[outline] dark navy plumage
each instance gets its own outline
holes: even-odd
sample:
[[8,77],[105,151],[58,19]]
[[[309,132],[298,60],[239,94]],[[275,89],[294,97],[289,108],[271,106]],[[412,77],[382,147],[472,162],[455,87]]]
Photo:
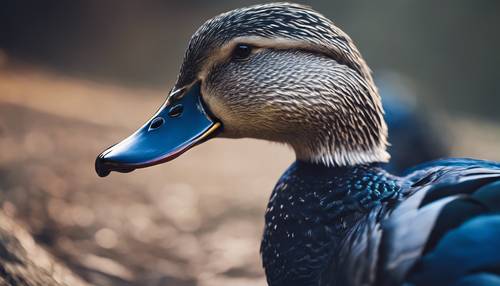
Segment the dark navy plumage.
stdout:
[[[500,218],[500,163],[464,159],[448,159],[425,164],[411,170],[402,177],[393,176],[376,164],[361,166],[336,168],[296,161],[282,177],[274,189],[267,208],[264,236],[261,247],[263,262],[270,285],[403,285],[448,285],[486,279],[499,279],[498,274],[500,259],[500,232],[497,228]],[[479,271],[490,276],[469,276]]]
[[384,205],[394,205],[401,197],[401,180],[389,174],[377,164],[362,166],[338,168],[331,168],[321,165],[297,161],[283,175],[272,193],[266,212],[266,224],[261,249],[264,265],[268,279],[271,285],[316,285],[322,276],[335,273],[324,273],[325,266],[329,264],[336,253],[340,244],[351,228],[355,226],[362,217],[373,210],[381,211],[374,216],[383,216]]

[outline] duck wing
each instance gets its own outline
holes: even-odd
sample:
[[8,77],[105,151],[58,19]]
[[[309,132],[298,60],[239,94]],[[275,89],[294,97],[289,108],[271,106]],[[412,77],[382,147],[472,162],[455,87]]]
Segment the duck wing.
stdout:
[[[491,285],[500,286],[500,164],[490,162],[466,159],[453,159],[432,162],[410,170],[404,178],[403,195],[407,197],[395,206],[377,206],[347,234],[340,248],[338,255],[341,259],[332,264],[334,273],[341,274],[331,278],[329,285],[411,285],[419,286],[446,285],[460,286],[477,285]],[[325,277],[323,281],[330,280]]]
[[406,189],[409,197],[390,212],[380,224],[379,257],[377,264],[377,285],[400,285],[404,283],[411,285],[500,285],[500,164],[491,162],[467,159],[453,159],[436,161],[413,169],[407,175],[407,181],[412,182]]

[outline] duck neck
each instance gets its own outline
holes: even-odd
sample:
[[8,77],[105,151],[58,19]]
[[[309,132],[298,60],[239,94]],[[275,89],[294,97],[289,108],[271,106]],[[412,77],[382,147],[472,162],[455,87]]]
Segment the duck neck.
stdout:
[[301,139],[300,142],[294,142],[290,144],[294,150],[297,160],[301,162],[308,162],[319,166],[330,167],[347,167],[351,166],[353,168],[359,165],[365,165],[373,163],[385,163],[389,161],[390,156],[386,150],[386,143],[384,142],[377,145],[373,145],[368,148],[364,148],[336,143],[335,136],[333,133],[327,132],[320,136],[309,136],[305,139]]

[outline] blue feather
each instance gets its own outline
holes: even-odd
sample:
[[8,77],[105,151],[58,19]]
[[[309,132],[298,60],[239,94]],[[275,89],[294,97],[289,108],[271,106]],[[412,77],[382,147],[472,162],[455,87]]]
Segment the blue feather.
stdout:
[[[422,285],[450,285],[473,273],[479,273],[488,272],[493,270],[500,271],[500,249],[499,245],[500,235],[500,215],[490,215],[488,216],[481,216],[470,220],[459,227],[451,231],[444,236],[433,251],[424,256],[414,272],[410,277],[409,282],[417,286]],[[480,277],[470,277],[460,283],[467,283],[481,279],[485,282],[485,276]],[[493,281],[500,282],[499,277],[490,275],[488,281]]]

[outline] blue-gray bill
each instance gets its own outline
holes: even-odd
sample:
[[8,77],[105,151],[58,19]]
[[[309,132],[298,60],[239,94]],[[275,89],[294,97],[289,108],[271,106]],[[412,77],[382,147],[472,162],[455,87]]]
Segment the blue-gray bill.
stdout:
[[182,94],[172,95],[152,118],[131,136],[105,150],[96,158],[95,167],[97,174],[101,177],[107,176],[111,171],[115,171],[124,173],[169,161],[177,157],[192,147],[214,136],[221,127],[221,123],[210,116],[202,101],[200,91],[200,83],[196,83],[188,90]]

